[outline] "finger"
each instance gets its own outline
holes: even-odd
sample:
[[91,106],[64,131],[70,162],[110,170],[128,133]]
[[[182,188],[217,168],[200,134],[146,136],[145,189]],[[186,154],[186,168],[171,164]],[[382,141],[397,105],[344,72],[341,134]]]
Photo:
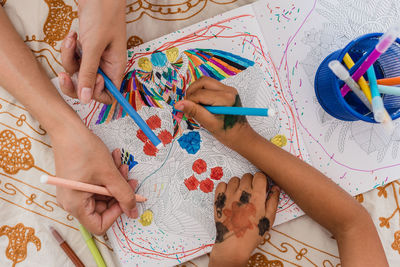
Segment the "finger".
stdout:
[[116,171],[114,175],[107,180],[106,187],[118,202],[124,212],[127,216],[132,218],[136,218],[138,214],[138,210],[136,206],[136,201],[135,197],[134,192],[125,179],[120,173]]
[[70,76],[66,73],[61,72],[58,75],[60,87],[62,92],[66,95],[73,98],[77,98],[77,96],[76,89],[72,80]]
[[120,88],[124,75],[127,63],[126,48],[126,37],[124,37],[126,34],[126,30],[121,30],[108,46],[106,50],[104,51],[103,56],[107,59],[102,61],[101,66],[102,69],[107,75],[116,87]]
[[191,117],[193,118],[204,127],[208,130],[212,132],[217,128],[220,122],[218,120],[214,115],[209,112],[203,107],[191,101],[186,100],[182,100],[175,104],[175,108],[183,112],[187,117]]
[[97,71],[99,67],[101,56],[104,51],[104,47],[100,46],[94,47],[83,46],[82,57],[80,69],[79,73],[78,90],[78,95],[80,100],[83,104],[87,104],[91,101],[93,94],[95,83],[96,83]]
[[124,164],[120,166],[119,170],[122,175],[125,179],[125,180],[129,180],[128,179],[129,166],[125,164]]
[[253,191],[266,194],[267,190],[267,178],[262,172],[258,172],[254,175],[252,183]]
[[189,96],[199,90],[203,89],[207,89],[216,91],[221,90],[228,90],[227,86],[213,78],[206,76],[202,76],[202,77],[191,84],[187,90],[186,95],[187,96]]
[[111,154],[112,154],[112,157],[115,164],[118,169],[122,164],[121,159],[121,152],[119,148],[115,149],[114,149]]
[[129,184],[133,191],[135,191],[137,186],[138,186],[138,181],[134,179],[130,180],[128,180],[128,184]]
[[237,93],[235,94],[231,92],[227,91],[216,91],[208,89],[202,89],[204,90],[199,90],[195,92],[188,97],[184,98],[198,104],[214,106],[230,106],[234,105],[236,98]]
[[95,211],[95,202],[93,198],[91,198],[86,201],[84,205],[82,205],[78,213],[78,220],[86,227],[88,231],[96,235],[101,235],[105,233],[105,232],[115,221],[122,213],[122,211],[118,203],[113,204],[113,205],[105,210],[101,214]]
[[273,186],[266,202],[265,212],[265,216],[269,219],[270,225],[271,228],[274,222],[278,206],[280,193],[280,190],[278,186]]
[[252,189],[252,185],[253,175],[249,174],[251,173],[247,173],[243,175],[240,181],[239,189],[237,190],[242,191],[247,191],[247,192],[251,190]]
[[226,192],[227,195],[231,195],[231,194],[235,193],[238,188],[240,183],[240,179],[237,177],[232,177],[229,181],[227,185]]
[[114,99],[110,92],[105,88],[104,83],[104,78],[99,74],[97,74],[96,81],[93,93],[93,99],[99,102],[106,104],[112,104]]
[[222,182],[218,184],[215,192],[214,207],[214,217],[216,221],[224,219],[223,212],[222,212],[226,204],[226,196],[225,192],[227,187],[227,184],[223,182]]
[[62,64],[67,73],[71,75],[79,70],[79,63],[76,57],[75,51],[77,42],[77,36],[76,32],[72,31],[67,36],[63,41],[61,47],[61,58]]
[[96,200],[95,203],[95,212],[100,213],[98,214],[102,214],[108,207],[107,204],[108,203],[104,201],[100,201]]

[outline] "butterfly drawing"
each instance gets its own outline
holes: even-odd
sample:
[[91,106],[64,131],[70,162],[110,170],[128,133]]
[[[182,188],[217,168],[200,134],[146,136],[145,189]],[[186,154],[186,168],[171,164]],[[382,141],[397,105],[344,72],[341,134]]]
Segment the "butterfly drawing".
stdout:
[[[172,47],[165,51],[155,51],[148,57],[143,57],[138,60],[137,67],[126,74],[121,87],[121,92],[123,95],[136,110],[140,110],[143,106],[159,108],[163,108],[165,104],[172,106],[177,102],[184,98],[187,89],[189,85],[203,76],[211,77],[219,81],[229,77],[233,76],[254,65],[254,62],[234,54],[220,50],[212,49],[189,49],[182,52],[176,47]],[[126,115],[121,106],[116,101],[111,105],[104,105],[99,115],[97,122],[99,124],[123,117]],[[182,120],[186,120],[188,130],[199,127],[194,121],[186,119],[180,111],[173,110],[172,115],[174,123],[174,127],[173,136],[175,137],[182,131],[181,124]]]

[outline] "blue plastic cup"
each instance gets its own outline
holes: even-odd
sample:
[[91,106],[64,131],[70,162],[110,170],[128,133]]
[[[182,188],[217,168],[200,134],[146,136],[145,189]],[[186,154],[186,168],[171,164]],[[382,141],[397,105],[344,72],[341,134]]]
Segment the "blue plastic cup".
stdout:
[[[376,123],[371,113],[352,91],[348,92],[344,98],[339,89],[343,87],[344,82],[337,78],[333,72],[328,68],[329,61],[336,60],[343,62],[344,54],[349,53],[354,62],[356,62],[354,67],[350,70],[351,76],[363,61],[362,57],[376,46],[382,33],[372,33],[361,36],[349,43],[345,48],[332,53],[326,57],[317,70],[315,78],[315,93],[320,104],[325,111],[332,116],[338,119],[346,121],[351,121],[362,120],[367,122]],[[395,43],[375,62],[374,67],[378,79],[400,76],[400,39],[397,39]],[[389,114],[393,120],[400,117],[400,96],[386,95],[382,99]]]

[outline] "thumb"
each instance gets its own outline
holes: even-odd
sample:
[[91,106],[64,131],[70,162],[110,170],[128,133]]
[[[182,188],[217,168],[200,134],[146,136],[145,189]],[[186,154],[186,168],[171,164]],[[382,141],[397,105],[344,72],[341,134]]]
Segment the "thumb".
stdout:
[[187,117],[191,117],[194,119],[203,126],[203,127],[212,132],[217,124],[216,117],[205,109],[204,107],[189,100],[181,100],[174,105],[175,109],[182,111]]
[[121,208],[128,216],[128,217],[135,218],[138,216],[138,210],[136,206],[136,202],[134,190],[131,184],[122,177],[119,172],[116,172],[114,176],[108,178],[108,182],[106,185],[107,188],[116,200],[118,201]]
[[97,71],[99,67],[101,57],[103,50],[96,48],[92,48],[85,50],[83,50],[81,64],[79,73],[78,90],[78,96],[80,100],[83,104],[88,104],[92,98],[97,75]]

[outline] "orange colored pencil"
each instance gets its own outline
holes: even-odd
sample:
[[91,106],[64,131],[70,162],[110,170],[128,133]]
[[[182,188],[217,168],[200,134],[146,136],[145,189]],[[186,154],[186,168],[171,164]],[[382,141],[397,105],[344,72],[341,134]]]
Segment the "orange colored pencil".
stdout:
[[386,85],[391,86],[400,85],[400,76],[398,77],[386,78],[382,79],[378,79],[377,82],[380,85]]
[[[68,188],[81,191],[93,193],[102,195],[111,196],[113,195],[105,188],[105,187],[81,182],[62,178],[46,175],[42,175],[40,179],[41,183],[51,184],[54,185]],[[135,196],[137,202],[144,202],[148,199],[140,195],[136,194]]]

